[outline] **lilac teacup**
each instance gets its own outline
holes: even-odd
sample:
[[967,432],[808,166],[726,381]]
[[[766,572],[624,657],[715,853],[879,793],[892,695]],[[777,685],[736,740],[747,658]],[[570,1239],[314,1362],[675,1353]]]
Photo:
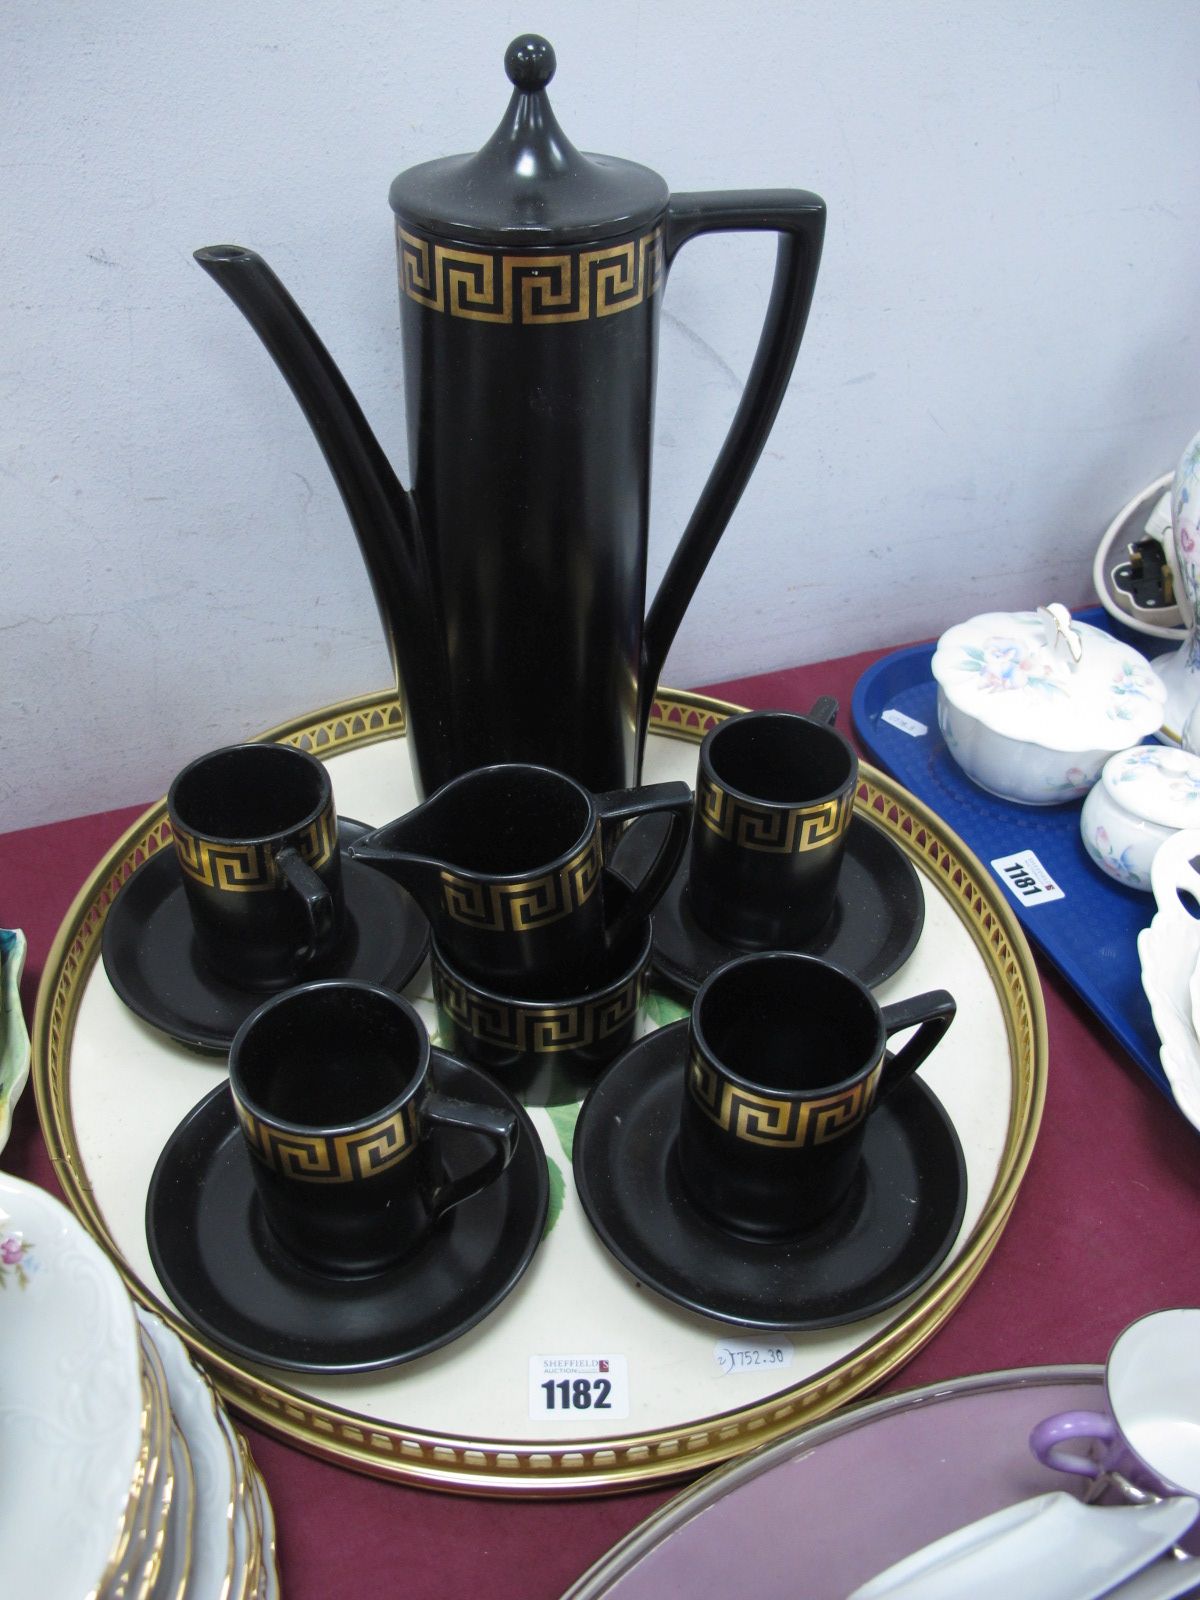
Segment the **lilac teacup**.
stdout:
[[1105,1377],[1107,1411],[1068,1411],[1046,1418],[1031,1431],[1030,1447],[1044,1466],[1106,1482],[1130,1498],[1184,1494],[1200,1496],[1200,1309],[1172,1309],[1150,1314],[1129,1325],[1117,1338],[1109,1354]]

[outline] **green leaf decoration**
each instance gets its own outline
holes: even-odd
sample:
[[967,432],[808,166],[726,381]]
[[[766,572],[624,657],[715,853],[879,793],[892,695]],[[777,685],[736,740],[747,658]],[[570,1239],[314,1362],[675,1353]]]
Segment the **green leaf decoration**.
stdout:
[[580,1103],[574,1102],[545,1108],[558,1136],[568,1162],[573,1161],[573,1141],[575,1128],[580,1109]]
[[562,1210],[565,1182],[562,1172],[555,1161],[546,1156],[549,1185],[549,1194],[547,1214],[542,1237],[546,1238],[554,1227]]
[[651,990],[645,1002],[645,1011],[648,1018],[658,1026],[665,1026],[689,1016],[689,1007],[662,993]]

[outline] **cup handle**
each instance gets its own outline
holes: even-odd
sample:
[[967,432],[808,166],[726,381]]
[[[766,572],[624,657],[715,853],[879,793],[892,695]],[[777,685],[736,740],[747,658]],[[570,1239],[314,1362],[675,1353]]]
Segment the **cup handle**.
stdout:
[[[1041,1463],[1056,1470],[1080,1474],[1094,1479],[1114,1468],[1122,1452],[1122,1443],[1114,1418],[1104,1413],[1085,1411],[1070,1411],[1051,1416],[1036,1425],[1031,1432],[1029,1440],[1031,1450]],[[1078,1441],[1095,1441],[1102,1446],[1100,1460],[1062,1447]]]
[[832,696],[821,696],[814,703],[808,714],[809,719],[830,727],[835,725],[839,707],[837,699]]
[[318,951],[328,946],[334,930],[334,911],[332,895],[328,887],[308,863],[304,861],[294,847],[286,847],[277,853],[275,862],[286,886],[301,902],[307,924],[308,942],[297,951],[297,959],[306,965],[314,958]]
[[430,1203],[431,1221],[435,1221],[458,1204],[476,1194],[500,1176],[511,1160],[517,1143],[518,1125],[516,1114],[496,1107],[467,1102],[431,1092],[423,1103],[421,1115],[429,1124],[442,1128],[453,1128],[481,1135],[491,1146],[489,1153],[477,1167],[463,1176],[440,1184],[434,1192]]
[[669,826],[653,861],[634,886],[620,914],[606,929],[606,943],[613,946],[625,931],[653,909],[677,871],[689,836],[693,795],[687,783],[675,781],[610,792],[595,797],[607,855],[609,837],[618,823],[649,814],[662,814],[669,818]]
[[882,1016],[886,1036],[890,1038],[894,1033],[916,1026],[917,1031],[898,1052],[885,1054],[884,1067],[875,1104],[880,1104],[908,1079],[927,1058],[947,1031],[956,1013],[956,1001],[947,991],[935,990],[883,1007]]

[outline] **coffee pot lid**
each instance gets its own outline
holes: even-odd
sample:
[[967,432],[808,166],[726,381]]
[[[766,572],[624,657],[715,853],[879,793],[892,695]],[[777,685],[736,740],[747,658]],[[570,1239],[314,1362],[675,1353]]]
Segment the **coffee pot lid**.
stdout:
[[419,164],[396,177],[389,192],[390,205],[405,223],[434,234],[497,244],[569,244],[627,233],[657,218],[667,204],[668,190],[662,177],[637,162],[577,151],[561,130],[545,92],[557,66],[554,50],[546,39],[530,33],[512,41],[505,54],[505,69],[514,87],[510,102],[497,130],[477,154],[446,157]]

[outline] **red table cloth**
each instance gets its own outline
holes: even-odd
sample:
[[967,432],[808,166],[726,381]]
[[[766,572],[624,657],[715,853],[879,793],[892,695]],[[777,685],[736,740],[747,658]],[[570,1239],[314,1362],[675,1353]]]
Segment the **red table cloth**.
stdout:
[[[1157,1308],[1200,1304],[1200,1137],[1052,971],[1042,967],[1049,1036],[1049,1086],[1041,1131],[1010,1222],[977,1283],[947,1323],[887,1387],[894,1390],[981,1371],[1040,1364],[1103,1361],[1114,1336],[1131,1320]],[[245,1430],[275,1505],[282,1584],[289,1600],[327,1600],[340,1595],[487,1596],[487,1600],[553,1600],[616,1540],[677,1491],[675,1486],[608,1498],[552,1502],[455,1497],[365,1477],[319,1461],[252,1429]],[[0,836],[0,925],[25,928],[30,946],[22,994],[29,1017],[52,938],[76,891],[106,849],[143,808],[136,807]],[[848,732],[850,695],[859,676],[882,652],[874,652],[709,687],[706,692],[745,706],[807,710],[818,693],[838,696]],[[0,1159],[5,1168],[58,1192],[29,1091],[17,1108],[11,1140]]]

